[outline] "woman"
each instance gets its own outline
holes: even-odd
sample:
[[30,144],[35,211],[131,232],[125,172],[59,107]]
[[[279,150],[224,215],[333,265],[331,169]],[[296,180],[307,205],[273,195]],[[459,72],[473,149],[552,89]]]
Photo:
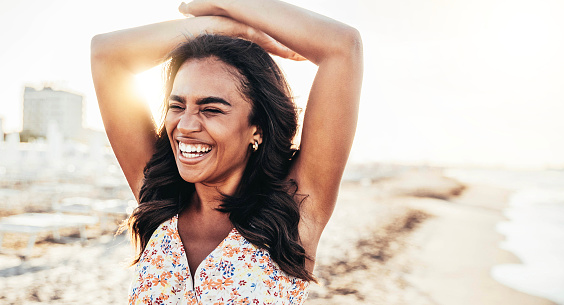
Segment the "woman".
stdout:
[[[139,249],[134,283],[130,292],[130,303],[206,304],[302,304],[306,298],[308,282],[312,281],[316,250],[321,234],[333,211],[341,178],[354,136],[362,77],[362,48],[358,32],[353,28],[303,9],[275,0],[197,0],[180,6],[180,12],[191,17],[95,36],[92,42],[92,72],[104,124],[113,149],[139,205],[129,220],[129,226]],[[309,97],[298,154],[291,146],[297,127],[296,111],[282,73],[263,48],[274,55],[297,60],[308,59],[319,67]],[[169,59],[167,78],[164,126],[156,130],[147,106],[140,101],[133,88],[135,74]]]

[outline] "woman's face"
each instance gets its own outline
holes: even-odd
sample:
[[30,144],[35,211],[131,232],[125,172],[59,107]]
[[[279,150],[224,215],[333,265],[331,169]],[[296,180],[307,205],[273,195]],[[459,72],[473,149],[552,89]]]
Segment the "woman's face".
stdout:
[[219,186],[225,184],[238,185],[250,154],[249,146],[256,139],[260,143],[261,139],[256,127],[249,124],[249,117],[252,107],[250,102],[246,100],[238,88],[240,76],[236,69],[213,57],[211,58],[189,60],[181,66],[175,78],[168,104],[168,109],[165,121],[165,125],[180,175],[186,181],[193,183],[202,183]]

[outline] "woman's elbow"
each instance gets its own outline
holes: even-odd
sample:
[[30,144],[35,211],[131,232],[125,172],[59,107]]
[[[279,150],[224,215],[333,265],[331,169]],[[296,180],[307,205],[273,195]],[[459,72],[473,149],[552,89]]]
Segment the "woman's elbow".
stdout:
[[90,48],[91,50],[91,58],[92,62],[101,60],[105,58],[107,59],[112,53],[111,47],[113,43],[109,42],[108,34],[99,34],[94,36],[91,40]]
[[[342,25],[339,29],[334,32],[333,38],[325,41],[324,46],[318,56],[309,59],[318,66],[323,64],[323,62],[331,61],[335,59],[339,61],[345,61],[351,63],[358,62],[362,62],[362,54],[363,50],[362,41],[360,33],[356,28],[346,25]],[[330,41],[330,43],[326,42]]]
[[347,26],[343,31],[341,35],[342,36],[341,51],[347,54],[354,56],[362,56],[362,52],[363,48],[362,40],[360,32],[354,27]]
[[90,47],[91,52],[91,56],[92,58],[96,58],[103,54],[103,47],[102,49],[103,43],[103,34],[99,34],[92,37]]
[[324,60],[328,60],[336,58],[343,60],[354,62],[359,60],[362,61],[362,54],[363,50],[362,41],[360,33],[356,28],[343,24],[336,32],[331,44],[326,44],[324,49],[323,56],[319,58],[318,63],[319,65]]

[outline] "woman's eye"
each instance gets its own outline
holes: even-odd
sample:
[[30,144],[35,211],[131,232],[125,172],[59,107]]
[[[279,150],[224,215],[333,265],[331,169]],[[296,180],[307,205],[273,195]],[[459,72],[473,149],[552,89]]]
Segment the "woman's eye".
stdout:
[[176,110],[182,110],[185,108],[179,105],[173,104],[172,104],[168,106],[169,109]]
[[206,109],[202,109],[201,112],[209,114],[221,114],[224,112],[219,109],[215,108],[204,108]]

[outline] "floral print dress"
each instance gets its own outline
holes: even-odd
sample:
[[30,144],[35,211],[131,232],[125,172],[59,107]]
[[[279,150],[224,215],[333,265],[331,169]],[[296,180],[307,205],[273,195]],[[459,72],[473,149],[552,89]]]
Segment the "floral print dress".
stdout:
[[190,274],[186,255],[177,228],[178,217],[176,216],[157,227],[135,268],[135,278],[130,289],[129,304],[200,304],[204,305],[259,304],[274,304],[278,305],[295,304],[303,304],[307,296],[308,282],[286,274],[271,258],[267,251],[257,248],[249,242],[234,228],[228,235],[202,262],[197,269],[195,277]]

